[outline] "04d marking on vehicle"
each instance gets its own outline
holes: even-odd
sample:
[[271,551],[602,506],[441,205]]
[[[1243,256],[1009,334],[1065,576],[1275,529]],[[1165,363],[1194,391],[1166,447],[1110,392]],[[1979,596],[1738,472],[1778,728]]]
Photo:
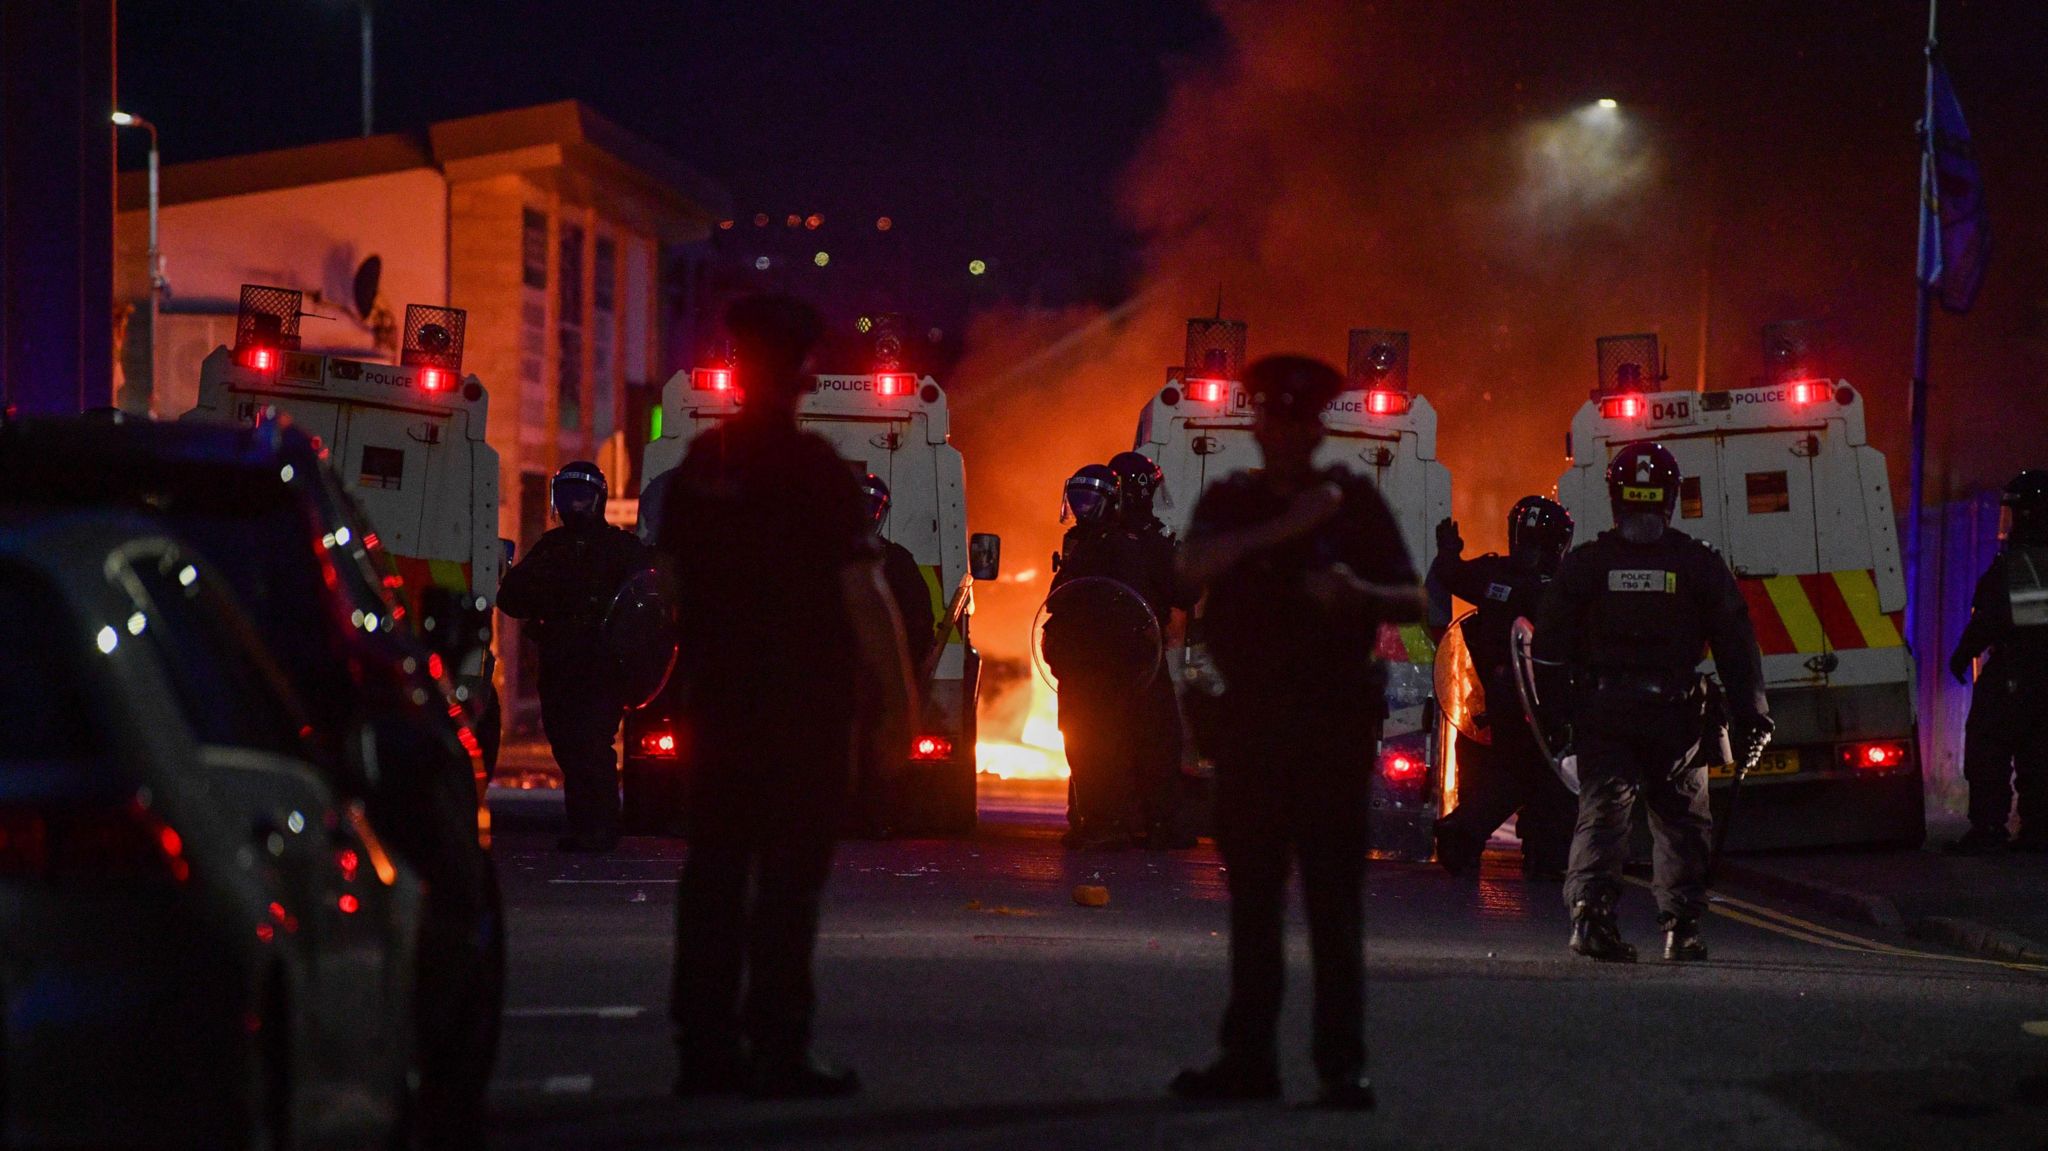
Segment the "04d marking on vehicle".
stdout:
[[1610,571],[1608,581],[1609,591],[1622,592],[1676,593],[1676,573],[1659,569],[1616,569]]

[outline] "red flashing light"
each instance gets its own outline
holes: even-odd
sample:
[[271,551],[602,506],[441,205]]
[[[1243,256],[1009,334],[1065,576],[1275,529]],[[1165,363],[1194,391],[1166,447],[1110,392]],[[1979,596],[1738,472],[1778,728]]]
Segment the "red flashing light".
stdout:
[[1630,394],[1613,397],[1603,400],[1601,404],[1601,413],[1604,419],[1635,419],[1643,415],[1643,402],[1640,396]]
[[353,914],[360,910],[360,900],[353,893],[344,893],[337,899],[337,905],[340,911],[345,914]]
[[1222,403],[1228,394],[1228,381],[1209,379],[1195,379],[1187,382],[1186,387],[1187,394],[1196,401],[1207,403]]
[[942,761],[950,758],[953,752],[953,744],[951,740],[938,735],[923,735],[914,740],[911,749],[911,759],[915,761]]
[[350,848],[344,848],[337,851],[336,856],[337,866],[344,881],[354,883],[359,870],[360,860],[358,853]]
[[1908,747],[1903,741],[1884,741],[1844,745],[1839,751],[1843,767],[1866,771],[1887,771],[1905,767],[1908,762]]
[[1367,402],[1367,410],[1372,415],[1388,415],[1405,413],[1411,408],[1412,398],[1403,392],[1383,390],[1374,390],[1368,393]]
[[1427,765],[1421,758],[1403,750],[1390,750],[1382,754],[1380,764],[1382,775],[1389,783],[1399,785],[1420,782],[1426,774]]
[[439,392],[448,388],[451,380],[450,374],[441,368],[423,368],[417,377],[421,388],[428,392]]
[[182,836],[138,801],[110,806],[58,807],[25,806],[0,808],[0,876],[16,878],[140,878],[159,875],[182,883],[190,878],[191,866],[184,856]]
[[888,397],[908,395],[914,390],[915,378],[911,373],[883,372],[876,375],[874,388],[877,395]]
[[677,739],[671,730],[655,730],[642,734],[639,743],[640,750],[643,755],[659,758],[673,758],[677,751]]
[[277,350],[261,345],[256,345],[242,349],[237,355],[242,366],[258,371],[267,372],[274,370],[279,363]]
[[694,390],[702,391],[729,392],[734,388],[734,374],[731,368],[699,368],[692,371],[692,385]]

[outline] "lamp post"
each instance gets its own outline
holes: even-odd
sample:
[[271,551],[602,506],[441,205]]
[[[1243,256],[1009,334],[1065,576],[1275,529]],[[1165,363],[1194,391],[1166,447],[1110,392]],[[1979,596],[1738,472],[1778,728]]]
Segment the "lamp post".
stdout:
[[148,132],[148,206],[149,334],[150,367],[148,381],[150,398],[153,405],[154,380],[157,345],[159,335],[158,318],[159,296],[164,285],[159,238],[159,182],[160,160],[158,129],[150,121],[123,111],[114,111],[111,120],[119,128],[142,128]]
[[373,58],[373,27],[372,0],[360,0],[361,99],[362,123],[362,135],[368,138],[374,131],[373,101],[374,83]]

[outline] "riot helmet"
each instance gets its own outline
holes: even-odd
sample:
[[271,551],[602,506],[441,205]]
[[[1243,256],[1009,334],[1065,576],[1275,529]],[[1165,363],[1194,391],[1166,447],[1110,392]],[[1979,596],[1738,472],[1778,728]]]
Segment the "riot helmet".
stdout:
[[1078,470],[1065,484],[1062,523],[1070,518],[1083,525],[1103,523],[1110,519],[1118,505],[1118,475],[1109,466],[1101,464],[1088,464]]
[[2022,547],[2048,546],[2048,471],[2036,469],[2022,470],[2006,487],[2001,500],[2004,535],[2008,543]]
[[1540,496],[1526,496],[1514,505],[1508,518],[1509,553],[1511,558],[1527,567],[1546,574],[1556,571],[1573,538],[1574,522],[1568,511],[1556,501]]
[[608,488],[604,475],[595,463],[579,460],[565,464],[551,480],[551,501],[557,515],[565,525],[601,522]]
[[1155,497],[1163,487],[1164,474],[1158,463],[1138,451],[1126,451],[1112,457],[1107,466],[1116,476],[1120,502],[1120,509],[1124,516],[1141,520],[1152,515]]
[[892,491],[885,481],[873,473],[869,473],[862,479],[861,488],[870,525],[874,530],[879,531],[892,505]]
[[1668,526],[1679,501],[1682,478],[1677,460],[1668,449],[1655,442],[1641,442],[1624,447],[1612,460],[1607,471],[1607,481],[1614,520],[1625,538],[1638,543],[1655,542]]

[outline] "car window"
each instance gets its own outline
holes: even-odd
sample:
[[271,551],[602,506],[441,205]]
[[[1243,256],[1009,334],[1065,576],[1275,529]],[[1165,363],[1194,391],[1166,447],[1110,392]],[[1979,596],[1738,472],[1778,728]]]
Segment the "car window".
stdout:
[[90,640],[55,588],[25,568],[0,565],[0,763],[9,774],[27,765],[66,766],[92,761],[102,749],[98,726],[94,722],[85,659]]
[[179,707],[199,742],[260,750],[304,758],[307,727],[282,690],[273,665],[212,574],[171,552],[131,554],[129,591],[143,622],[129,624],[130,632],[155,647],[178,700]]

